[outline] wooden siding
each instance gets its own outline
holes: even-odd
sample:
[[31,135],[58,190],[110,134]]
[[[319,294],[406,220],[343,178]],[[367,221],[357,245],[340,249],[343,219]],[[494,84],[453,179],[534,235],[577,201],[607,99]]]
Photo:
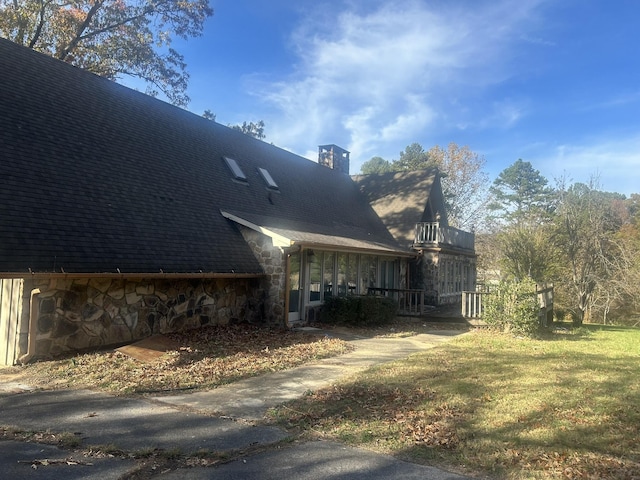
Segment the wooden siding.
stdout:
[[19,326],[22,307],[23,279],[0,279],[0,365],[14,365],[17,353]]

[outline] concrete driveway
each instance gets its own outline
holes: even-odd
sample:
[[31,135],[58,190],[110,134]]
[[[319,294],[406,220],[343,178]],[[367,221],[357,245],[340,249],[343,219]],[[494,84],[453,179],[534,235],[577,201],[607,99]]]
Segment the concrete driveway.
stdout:
[[[391,361],[434,347],[455,337],[460,331],[436,331],[405,338],[349,339],[358,348],[349,354],[319,361],[289,370],[251,378],[209,391],[139,399],[125,398],[84,390],[34,391],[14,383],[0,383],[0,425],[22,430],[57,433],[72,432],[82,447],[76,450],[10,440],[0,440],[0,470],[5,478],[53,479],[98,478],[152,478],[157,475],[163,478],[270,479],[296,478],[313,479],[419,479],[449,480],[466,478],[436,468],[408,463],[393,458],[327,441],[297,442],[280,429],[260,422],[268,409],[374,365]],[[200,451],[215,452],[230,460],[211,466],[175,467],[159,471],[125,456],[95,457],[85,455],[91,445],[140,454],[149,451],[176,452],[190,456]]]

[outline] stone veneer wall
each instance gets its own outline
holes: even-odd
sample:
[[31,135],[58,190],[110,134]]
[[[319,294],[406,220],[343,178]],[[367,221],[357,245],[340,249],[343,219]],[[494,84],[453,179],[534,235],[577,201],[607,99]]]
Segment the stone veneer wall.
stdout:
[[408,287],[407,281],[409,268],[409,260],[405,258],[401,258],[399,262],[399,274],[398,289],[407,289]]
[[446,278],[445,271],[446,265],[453,263],[465,264],[469,266],[469,273],[470,277],[467,282],[463,281],[461,286],[465,290],[469,288],[468,282],[475,286],[476,268],[476,262],[475,257],[470,257],[466,255],[437,252],[431,252],[425,251],[420,262],[422,286],[417,287],[424,289],[427,294],[427,301],[439,305],[451,303],[458,303],[462,299],[456,294],[442,294],[442,283]]
[[285,325],[286,267],[286,255],[284,251],[278,247],[274,247],[271,239],[265,235],[245,227],[239,227],[243,237],[254,253],[264,271],[265,275],[263,283],[263,288],[265,293],[264,304],[265,318],[269,323]]
[[29,295],[33,288],[39,288],[41,292],[36,297],[39,309],[36,337],[36,357],[48,357],[67,352],[127,343],[158,333],[165,333],[208,325],[226,324],[232,321],[263,322],[265,318],[263,304],[264,293],[261,288],[259,279],[143,279],[95,278],[71,279],[51,278],[47,279],[26,279],[24,287],[24,307],[21,322],[20,355],[26,353],[29,318]]

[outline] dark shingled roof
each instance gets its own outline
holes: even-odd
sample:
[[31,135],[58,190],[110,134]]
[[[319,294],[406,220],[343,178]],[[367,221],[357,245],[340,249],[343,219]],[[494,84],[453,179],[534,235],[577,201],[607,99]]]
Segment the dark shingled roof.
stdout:
[[402,245],[409,246],[414,242],[415,224],[421,222],[434,222],[438,217],[441,226],[448,226],[447,218],[439,175],[436,169],[427,169],[423,170],[394,172],[371,175],[361,175],[352,177],[394,237]]
[[[349,177],[234,130],[0,38],[0,274],[25,272],[126,273],[262,273],[260,266],[241,235],[237,224],[221,215],[221,211],[246,212],[276,228],[304,225],[307,233],[347,232],[348,237],[399,250],[396,242]],[[234,158],[247,176],[247,184],[235,182],[222,157]],[[257,168],[267,168],[280,190],[269,191]]]

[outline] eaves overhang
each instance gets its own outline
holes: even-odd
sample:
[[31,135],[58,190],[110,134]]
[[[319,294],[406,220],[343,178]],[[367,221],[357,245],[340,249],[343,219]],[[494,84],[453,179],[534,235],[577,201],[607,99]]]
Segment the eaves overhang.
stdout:
[[28,271],[26,272],[0,272],[0,278],[90,278],[124,278],[147,279],[222,279],[226,278],[230,279],[243,278],[262,278],[266,276],[263,272],[247,273],[225,272],[187,272],[183,273],[177,272],[97,272],[93,273],[85,272],[45,272]]
[[263,234],[271,238],[274,246],[282,248],[313,248],[338,251],[348,251],[412,258],[417,256],[416,252],[369,240],[365,240],[321,233],[269,226],[260,225],[241,216],[227,211],[220,212],[226,218],[246,227]]

